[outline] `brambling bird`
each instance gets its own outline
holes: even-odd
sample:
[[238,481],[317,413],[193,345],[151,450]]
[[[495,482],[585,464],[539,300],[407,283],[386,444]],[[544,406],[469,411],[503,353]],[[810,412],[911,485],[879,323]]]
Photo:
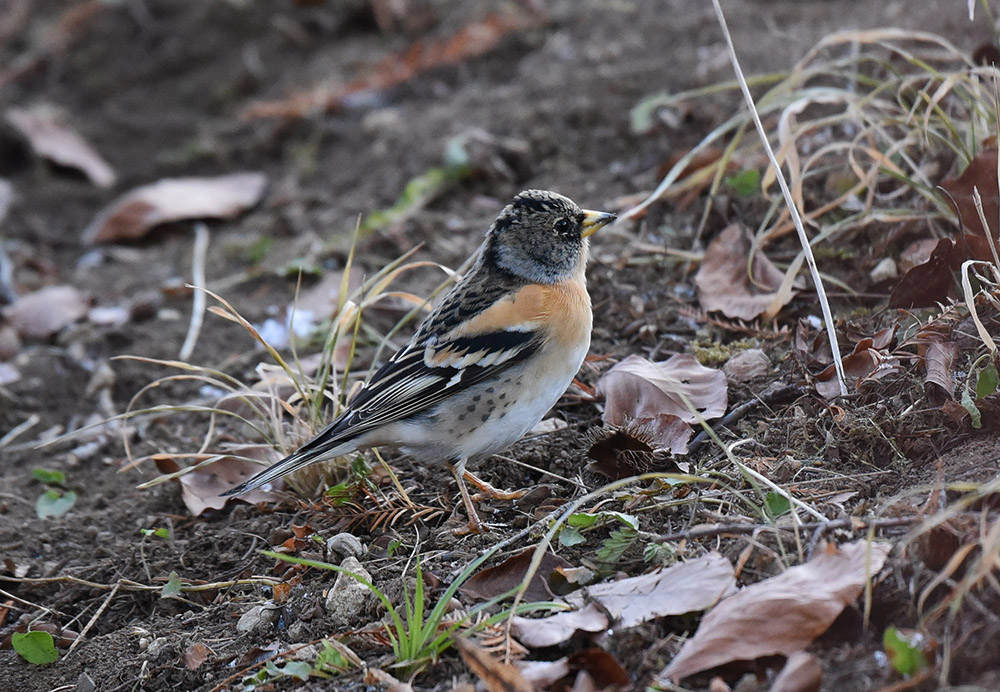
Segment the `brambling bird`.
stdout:
[[589,350],[592,325],[591,303],[584,279],[590,235],[617,218],[614,214],[583,210],[568,198],[553,192],[528,189],[514,197],[489,228],[474,266],[421,323],[410,341],[373,374],[333,422],[298,450],[224,494],[239,495],[323,458],[341,456],[366,447],[392,446],[425,463],[447,463],[458,484],[473,533],[482,529],[464,480],[495,497],[505,496],[467,471],[465,466],[503,451],[536,425],[568,388]]

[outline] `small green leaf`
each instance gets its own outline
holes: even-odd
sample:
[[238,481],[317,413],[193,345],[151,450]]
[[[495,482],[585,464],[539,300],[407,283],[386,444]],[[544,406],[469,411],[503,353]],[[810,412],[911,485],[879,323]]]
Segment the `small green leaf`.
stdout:
[[65,472],[36,467],[32,469],[32,475],[34,479],[46,484],[63,485],[66,479]]
[[276,677],[281,676],[291,676],[303,681],[307,680],[312,671],[312,667],[307,661],[290,661],[280,666],[271,661],[266,666],[269,673]]
[[53,489],[49,489],[37,498],[36,503],[36,514],[41,519],[45,519],[53,517],[59,517],[65,514],[75,503],[77,499],[76,493],[72,491],[63,492]]
[[790,512],[791,504],[788,497],[774,491],[766,493],[765,500],[765,510],[767,515],[773,519],[781,516]]
[[582,528],[589,528],[596,525],[606,523],[610,521],[617,521],[633,529],[638,530],[638,520],[635,516],[613,511],[601,511],[596,513],[580,512],[572,514],[567,520],[567,525]]
[[608,564],[612,564],[617,563],[627,549],[633,544],[637,537],[638,533],[636,530],[629,528],[622,528],[614,531],[609,536],[602,544],[596,553],[595,558],[597,562]]
[[325,638],[322,643],[323,645],[323,650],[319,652],[313,665],[313,674],[319,673],[322,677],[332,672],[344,672],[352,667],[351,661],[349,660]]
[[723,180],[724,184],[739,198],[747,198],[756,194],[760,188],[761,175],[759,171],[755,169],[747,169],[726,177]]
[[578,512],[568,516],[566,524],[573,527],[588,528],[597,524],[600,519],[599,515],[595,513]]
[[580,530],[572,526],[564,526],[559,533],[559,543],[564,547],[570,547],[585,542],[586,540]]
[[969,390],[966,386],[963,390],[960,404],[966,409],[970,415],[972,427],[976,429],[981,428],[981,413],[972,398]]
[[142,535],[146,537],[154,536],[165,539],[169,539],[170,537],[169,529],[164,527],[160,527],[155,529],[141,529],[139,530]]
[[929,664],[919,646],[919,634],[907,637],[894,627],[890,627],[885,630],[883,637],[883,645],[894,669],[901,674],[908,677],[928,668]]
[[176,571],[171,571],[166,582],[161,591],[161,598],[167,598],[179,596],[181,593],[182,587],[182,583]]
[[327,489],[324,494],[327,499],[337,506],[347,503],[351,499],[352,493],[350,487],[345,483],[340,483]]
[[996,393],[1000,381],[998,381],[998,372],[994,364],[990,363],[988,366],[979,371],[976,384],[976,399],[982,399]]
[[54,644],[54,639],[50,633],[41,631],[31,631],[24,633],[13,633],[11,637],[11,644],[15,651],[23,658],[30,663],[38,665],[50,664],[56,661],[59,655]]

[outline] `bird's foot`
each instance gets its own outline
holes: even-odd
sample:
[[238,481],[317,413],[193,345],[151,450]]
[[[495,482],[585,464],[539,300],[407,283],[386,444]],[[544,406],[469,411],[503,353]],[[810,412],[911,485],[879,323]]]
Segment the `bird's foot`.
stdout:
[[470,483],[480,491],[470,499],[474,502],[486,499],[508,501],[516,500],[525,496],[530,491],[526,490],[509,491],[507,490],[500,490],[469,472],[465,471],[462,478]]

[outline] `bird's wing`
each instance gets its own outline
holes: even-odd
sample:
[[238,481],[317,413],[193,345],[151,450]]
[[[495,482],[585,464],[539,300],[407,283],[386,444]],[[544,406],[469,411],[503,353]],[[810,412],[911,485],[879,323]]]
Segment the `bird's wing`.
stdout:
[[320,435],[329,439],[330,447],[380,426],[416,415],[469,387],[492,378],[535,353],[544,342],[545,288],[529,284],[514,291],[504,292],[459,321],[447,319],[453,308],[449,303],[457,301],[468,308],[470,295],[453,294],[428,319],[411,342],[379,369],[351,401],[344,413]]

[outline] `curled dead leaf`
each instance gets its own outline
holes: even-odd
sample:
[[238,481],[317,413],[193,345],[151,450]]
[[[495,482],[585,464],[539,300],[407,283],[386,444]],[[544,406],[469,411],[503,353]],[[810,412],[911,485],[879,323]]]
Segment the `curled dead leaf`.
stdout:
[[[239,500],[254,504],[261,502],[275,502],[281,499],[281,495],[270,489],[258,489],[242,494],[238,497],[221,497],[222,493],[247,480],[260,470],[261,466],[248,460],[234,457],[225,457],[207,466],[180,476],[179,480],[182,490],[182,499],[192,516],[198,516],[207,509],[221,509],[228,501]],[[256,449],[267,463],[274,463],[279,457],[273,448],[263,445],[255,445],[253,449],[242,449],[241,455],[250,456]]]
[[19,297],[16,302],[5,310],[6,319],[22,337],[41,339],[49,338],[64,328],[85,316],[89,308],[88,302],[79,290],[68,284],[58,286],[49,286]]
[[925,374],[924,383],[925,391],[931,401],[939,404],[954,398],[955,378],[953,367],[958,355],[958,345],[953,342],[936,342],[929,343],[924,355]]
[[[893,355],[883,348],[877,348],[875,338],[864,338],[857,343],[852,353],[842,359],[844,369],[850,389],[857,391],[879,380],[902,371],[903,366],[899,358]],[[820,395],[829,400],[840,395],[839,383],[836,378],[835,367],[832,363],[815,376],[815,388]]]
[[5,120],[25,139],[36,154],[58,165],[76,169],[84,173],[91,182],[100,187],[105,188],[112,186],[116,179],[113,169],[91,144],[66,122],[67,118],[50,106],[39,106],[30,109],[10,108],[5,113]]
[[769,692],[819,692],[822,679],[822,669],[817,657],[805,651],[798,651],[789,656],[784,666],[775,678]]
[[846,607],[857,599],[865,585],[881,568],[892,546],[860,540],[837,547],[831,545],[807,563],[790,568],[781,574],[745,588],[722,601],[704,617],[695,635],[685,643],[678,654],[660,674],[661,678],[676,681],[733,661],[754,660],[761,657],[779,654],[786,656],[803,649],[826,630]]
[[87,244],[139,239],[154,227],[164,223],[197,218],[232,218],[257,204],[263,194],[267,179],[263,173],[247,172],[213,177],[199,177],[168,179],[134,189],[100,211],[83,233],[83,242]]
[[579,631],[594,633],[607,630],[612,624],[597,603],[590,603],[581,609],[557,613],[548,617],[531,619],[519,616],[513,617],[512,630],[519,641],[527,647],[540,648],[558,645],[568,641]]
[[[487,600],[497,597],[518,586],[522,583],[527,574],[534,551],[531,547],[509,558],[500,564],[481,570],[468,579],[459,590],[465,596],[482,600]],[[569,563],[548,551],[543,557],[538,569],[532,577],[525,595],[526,600],[531,601],[550,600],[553,595],[548,586],[549,577],[558,568],[568,567]]]
[[671,566],[659,571],[593,586],[566,596],[567,602],[578,607],[584,605],[584,599],[600,604],[608,614],[615,618],[619,627],[629,628],[654,618],[705,610],[734,591],[736,586],[733,568],[729,561],[719,553],[713,552],[701,557]]
[[193,671],[198,669],[208,658],[210,652],[207,646],[200,642],[193,642],[185,650],[182,656],[185,667],[189,670]]
[[717,311],[732,319],[751,320],[761,315],[775,304],[779,308],[791,301],[797,291],[781,291],[784,276],[760,250],[753,252],[752,273],[748,275],[748,266],[753,248],[753,237],[749,230],[736,222],[729,226],[711,242],[705,253],[694,280],[699,292],[699,301],[703,309],[708,312]]
[[[597,395],[605,397],[604,422],[619,426],[631,419],[654,418],[664,414],[673,415],[688,423],[697,423],[701,418],[710,419],[720,417],[726,411],[728,393],[726,377],[723,372],[702,366],[692,355],[680,354],[661,362],[653,362],[636,355],[629,356],[613,367],[601,377],[596,386]],[[685,397],[695,410],[688,409]]]

